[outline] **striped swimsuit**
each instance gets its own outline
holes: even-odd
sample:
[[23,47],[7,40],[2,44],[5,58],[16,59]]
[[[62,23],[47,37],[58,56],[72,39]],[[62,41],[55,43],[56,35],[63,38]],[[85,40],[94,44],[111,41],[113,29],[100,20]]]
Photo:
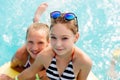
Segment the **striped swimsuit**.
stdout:
[[50,65],[46,71],[48,78],[50,78],[50,80],[74,80],[75,78],[74,72],[73,69],[73,65],[72,60],[71,60],[66,68],[61,76],[59,76],[59,75],[56,64],[56,59],[54,56],[53,58]]
[[30,60],[30,56],[28,56],[28,59],[25,65],[24,66],[25,69],[31,66]]

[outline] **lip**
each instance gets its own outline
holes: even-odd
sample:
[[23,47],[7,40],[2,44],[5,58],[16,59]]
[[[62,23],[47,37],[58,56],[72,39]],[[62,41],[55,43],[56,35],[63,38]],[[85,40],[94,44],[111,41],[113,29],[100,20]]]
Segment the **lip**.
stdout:
[[32,50],[32,54],[36,55],[40,52],[33,52]]
[[62,51],[64,49],[55,49],[58,51]]

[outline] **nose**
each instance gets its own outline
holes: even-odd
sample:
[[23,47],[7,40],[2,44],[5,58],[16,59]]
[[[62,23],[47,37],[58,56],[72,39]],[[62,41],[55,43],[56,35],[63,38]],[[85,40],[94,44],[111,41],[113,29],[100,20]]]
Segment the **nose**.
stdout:
[[57,40],[56,42],[56,46],[59,47],[62,45],[62,41],[61,40]]
[[35,51],[36,50],[38,50],[38,45],[36,44],[34,44],[32,49]]

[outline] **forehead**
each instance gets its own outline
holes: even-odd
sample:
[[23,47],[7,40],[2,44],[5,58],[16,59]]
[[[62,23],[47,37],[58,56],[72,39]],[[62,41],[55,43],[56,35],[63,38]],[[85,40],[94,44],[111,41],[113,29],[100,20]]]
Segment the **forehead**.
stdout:
[[46,31],[39,29],[40,30],[31,29],[30,31],[29,29],[28,35],[27,33],[28,37],[33,36],[45,36],[46,37],[47,35]]
[[44,30],[40,29],[29,29],[28,34],[38,32],[46,32]]
[[56,24],[51,28],[50,33],[53,34],[66,35],[73,35],[72,31],[70,30],[66,24],[56,23],[58,24]]

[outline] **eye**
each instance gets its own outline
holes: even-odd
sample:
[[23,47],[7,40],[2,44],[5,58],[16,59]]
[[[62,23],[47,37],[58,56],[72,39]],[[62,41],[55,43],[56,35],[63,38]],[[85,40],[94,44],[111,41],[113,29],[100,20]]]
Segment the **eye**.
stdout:
[[56,37],[52,36],[51,35],[51,39],[58,39]]
[[33,41],[28,41],[27,43],[29,44],[33,44]]
[[63,38],[61,39],[63,40],[67,40],[69,38],[65,37]]
[[44,42],[38,42],[38,44],[44,44]]

